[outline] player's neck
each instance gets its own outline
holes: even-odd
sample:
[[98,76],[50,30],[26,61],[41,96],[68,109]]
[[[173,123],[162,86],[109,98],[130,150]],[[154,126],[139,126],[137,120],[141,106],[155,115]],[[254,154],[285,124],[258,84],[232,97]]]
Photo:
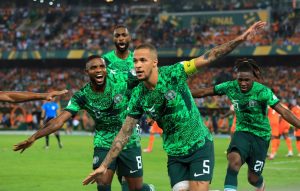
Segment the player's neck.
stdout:
[[116,50],[115,52],[118,58],[123,59],[123,60],[127,58],[129,55],[129,51],[127,48],[127,50],[123,52]]
[[101,92],[99,93],[104,92],[106,86],[106,82],[101,85],[99,85],[92,83],[91,84],[92,90],[95,92]]
[[158,71],[156,67],[155,70],[154,68],[148,79],[144,81],[144,84],[147,89],[154,90],[158,82]]

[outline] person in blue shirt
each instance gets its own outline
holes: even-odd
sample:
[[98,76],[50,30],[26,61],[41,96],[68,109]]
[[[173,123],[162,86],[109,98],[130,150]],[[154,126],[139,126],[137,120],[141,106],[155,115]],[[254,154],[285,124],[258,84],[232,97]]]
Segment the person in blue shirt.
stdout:
[[[56,102],[52,101],[48,102],[45,102],[42,106],[42,119],[44,119],[44,124],[45,124],[52,119],[56,117],[57,117],[59,106]],[[62,148],[62,144],[60,138],[59,131],[56,131],[54,134],[57,139],[59,147],[60,148]],[[48,149],[49,147],[49,135],[46,135],[45,137],[46,141],[46,145],[45,148]],[[41,121],[41,126],[43,126],[43,121]]]

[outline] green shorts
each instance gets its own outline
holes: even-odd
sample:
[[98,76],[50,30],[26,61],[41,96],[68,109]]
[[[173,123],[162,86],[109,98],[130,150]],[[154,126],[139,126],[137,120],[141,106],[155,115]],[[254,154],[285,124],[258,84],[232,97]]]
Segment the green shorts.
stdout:
[[263,169],[269,146],[269,141],[264,140],[264,139],[253,134],[248,132],[236,131],[233,135],[232,139],[228,148],[227,153],[229,153],[233,151],[237,151],[240,155],[242,160],[243,165],[246,162],[248,166],[249,170],[250,170],[259,176],[262,174]]
[[[143,175],[143,169],[141,152],[141,148],[139,147],[135,147],[133,148],[129,148],[124,150],[120,152],[119,156],[112,162],[108,168],[114,171],[118,170],[118,176],[133,177],[133,178],[138,177],[142,177]],[[104,148],[95,147],[94,149],[93,162],[93,169],[94,169],[98,168],[106,156],[109,150],[110,149]]]
[[172,188],[176,183],[187,180],[198,181],[211,181],[213,176],[214,162],[214,146],[212,141],[206,139],[206,143],[202,147],[187,155],[183,156],[168,156],[168,173]]

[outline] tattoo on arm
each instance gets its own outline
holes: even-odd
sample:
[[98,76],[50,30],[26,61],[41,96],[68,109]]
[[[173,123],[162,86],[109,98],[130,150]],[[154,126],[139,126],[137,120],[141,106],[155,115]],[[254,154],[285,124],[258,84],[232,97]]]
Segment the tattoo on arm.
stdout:
[[139,120],[129,117],[127,117],[120,131],[114,140],[114,141],[110,150],[102,163],[105,167],[108,167],[109,165],[119,154],[128,141],[132,133],[134,128],[136,125],[138,121]]
[[242,41],[238,40],[239,39],[235,39],[233,40],[228,42],[214,48],[208,51],[203,55],[204,59],[205,60],[209,63],[216,61],[216,60],[225,56],[228,54],[238,46]]

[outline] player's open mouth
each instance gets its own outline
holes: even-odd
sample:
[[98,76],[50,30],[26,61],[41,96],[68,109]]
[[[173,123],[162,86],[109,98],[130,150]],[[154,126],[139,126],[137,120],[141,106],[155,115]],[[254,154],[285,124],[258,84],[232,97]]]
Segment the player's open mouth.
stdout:
[[241,86],[241,90],[244,91],[246,91],[248,88],[245,86]]
[[123,49],[124,48],[126,47],[126,44],[124,43],[118,43],[118,46]]
[[95,78],[97,83],[102,83],[104,79],[104,76],[102,74],[98,74],[98,76],[97,74]]
[[142,71],[136,71],[136,75],[138,79],[139,78],[143,76],[144,72]]

